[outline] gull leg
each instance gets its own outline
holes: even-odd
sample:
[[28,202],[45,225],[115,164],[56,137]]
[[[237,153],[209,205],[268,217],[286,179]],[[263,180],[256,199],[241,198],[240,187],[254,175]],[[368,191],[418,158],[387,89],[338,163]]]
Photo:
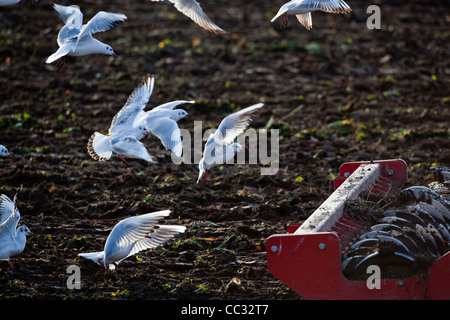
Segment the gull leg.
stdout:
[[56,69],[59,70],[65,65],[65,62],[66,56],[62,56],[64,57],[61,57],[58,61],[55,66]]
[[286,12],[283,17],[283,21],[280,27],[281,29],[285,29],[287,27],[288,23],[288,20]]
[[14,269],[14,267],[10,261],[11,260],[7,260],[8,263],[11,268]]
[[122,162],[128,166],[130,165],[128,163],[121,154],[118,154],[119,160],[120,158]]

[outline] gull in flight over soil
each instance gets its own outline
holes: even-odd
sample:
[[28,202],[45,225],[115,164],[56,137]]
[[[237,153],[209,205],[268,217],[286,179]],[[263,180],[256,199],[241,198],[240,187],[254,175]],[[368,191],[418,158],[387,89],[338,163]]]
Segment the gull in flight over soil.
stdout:
[[316,11],[323,11],[329,13],[347,13],[351,12],[351,8],[342,0],[292,0],[281,7],[275,17],[270,21],[273,22],[281,16],[283,16],[283,20],[281,28],[286,28],[288,21],[287,15],[295,15],[298,20],[306,29],[311,30],[312,26],[312,21],[311,12]]
[[234,139],[243,132],[248,127],[252,114],[264,106],[263,102],[248,107],[229,115],[223,119],[215,133],[210,135],[205,145],[203,156],[199,163],[199,174],[197,183],[201,180],[205,181],[210,168],[217,164],[225,164],[234,157],[236,153],[242,150],[242,146],[236,142],[233,143]]
[[[113,119],[113,120],[107,136],[97,132],[92,135],[88,143],[88,151],[92,158],[100,161],[109,160],[113,152],[117,153],[119,158],[125,163],[124,156],[152,161],[150,156],[142,143],[134,140],[140,140],[144,137],[151,135],[158,137],[166,149],[174,153],[177,157],[181,157],[182,151],[181,133],[177,123],[178,120],[190,115],[183,109],[174,109],[177,105],[185,103],[195,103],[195,101],[179,100],[174,101],[163,104],[148,111],[144,111],[152,93],[155,81],[153,77],[148,77],[130,96],[126,104]],[[127,137],[128,153],[123,150],[125,146],[122,140],[125,134],[134,138],[133,142]],[[121,145],[120,150],[114,145],[120,143]]]
[[114,226],[105,243],[104,250],[100,252],[82,253],[77,255],[88,259],[111,270],[116,268],[120,262],[128,257],[136,254],[141,251],[163,245],[176,236],[185,232],[186,227],[182,226],[160,224],[159,221],[170,214],[170,210],[165,210],[126,218]]
[[[13,5],[18,3],[22,0],[0,0],[0,7],[5,6]],[[39,0],[31,0],[32,5],[36,5],[38,1]]]
[[22,188],[19,188],[12,201],[7,195],[2,194],[0,198],[0,260],[7,260],[11,268],[14,268],[10,261],[10,257],[20,254],[24,250],[26,243],[26,237],[32,232],[25,226],[17,227],[20,219],[20,214],[16,203],[18,194]]
[[112,48],[108,45],[94,38],[93,34],[106,31],[110,29],[119,23],[124,22],[127,18],[124,14],[112,13],[101,11],[96,14],[89,22],[83,25],[83,15],[78,6],[65,6],[54,4],[54,8],[65,25],[60,29],[57,40],[59,48],[56,52],[49,56],[45,63],[51,63],[59,59],[55,67],[59,70],[65,63],[65,59],[67,55],[72,56],[82,56],[92,54],[103,54],[117,57]]
[[[199,3],[195,0],[169,0],[175,7],[177,9],[188,17],[192,20],[198,25],[206,30],[214,33],[223,35],[228,33],[221,28],[216,25],[204,12]],[[165,0],[150,0],[154,2],[163,1]]]
[[177,100],[157,106],[149,111],[143,112],[138,116],[138,123],[145,125],[149,130],[151,134],[159,138],[164,147],[172,152],[175,156],[180,157],[182,156],[182,148],[181,133],[177,122],[183,118],[190,115],[188,112],[182,109],[173,109],[180,104],[195,103],[195,101]]
[[12,157],[8,151],[8,150],[5,146],[1,145],[0,146],[0,156],[3,157],[7,157],[12,158]]
[[87,147],[89,155],[94,159],[100,161],[104,161],[109,160],[114,152],[125,164],[129,165],[123,157],[127,157],[145,160],[148,162],[152,161],[151,157],[143,143],[139,141],[145,136],[151,133],[145,124],[135,124],[136,117],[143,111],[151,95],[154,85],[154,78],[149,77],[146,81],[142,82],[140,86],[135,89],[131,94],[125,104],[121,109],[114,117],[112,121],[107,135],[96,132],[91,136],[88,142]]

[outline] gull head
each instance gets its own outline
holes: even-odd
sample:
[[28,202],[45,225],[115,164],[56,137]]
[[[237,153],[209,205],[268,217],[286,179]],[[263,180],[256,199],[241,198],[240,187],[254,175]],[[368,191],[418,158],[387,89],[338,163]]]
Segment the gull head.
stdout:
[[144,125],[142,124],[138,126],[138,129],[140,133],[141,133],[143,137],[145,137],[151,134],[150,130]]
[[177,121],[187,116],[192,116],[189,113],[182,109],[176,109],[178,110],[174,110],[175,115],[174,117],[176,121]]
[[0,145],[0,156],[5,157],[7,157],[12,158],[12,157],[9,153],[7,149],[7,148],[2,145]]
[[201,180],[204,182],[205,182],[207,177],[208,169],[205,168],[204,159],[202,158],[199,163],[199,174],[198,178],[197,183]]
[[105,50],[102,52],[106,55],[110,55],[117,59],[118,57],[114,52],[111,46],[107,45],[106,45],[103,50]]
[[25,226],[20,226],[18,229],[18,233],[21,234],[26,237],[27,236],[33,233],[29,230],[29,228]]

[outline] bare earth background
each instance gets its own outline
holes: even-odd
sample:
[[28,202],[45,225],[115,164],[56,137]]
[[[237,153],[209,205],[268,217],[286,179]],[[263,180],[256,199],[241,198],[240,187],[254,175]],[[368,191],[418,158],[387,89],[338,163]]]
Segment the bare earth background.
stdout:
[[[170,5],[148,1],[61,1],[62,5],[79,4],[86,21],[100,10],[127,14],[128,20],[110,31],[97,34],[98,39],[111,45],[120,58],[116,61],[106,56],[68,57],[66,66],[59,71],[44,62],[57,48],[56,39],[61,23],[49,1],[41,0],[36,8],[25,2],[0,9],[0,143],[6,145],[14,156],[14,162],[0,161],[0,185],[3,192],[12,198],[17,187],[24,184],[18,205],[25,225],[33,232],[23,253],[11,260],[16,268],[10,269],[5,261],[0,263],[0,298],[63,299],[301,299],[266,270],[265,241],[272,234],[285,233],[288,225],[301,223],[332,193],[332,181],[342,163],[351,161],[402,158],[409,166],[409,185],[424,185],[433,180],[429,167],[433,164],[450,166],[449,137],[449,10],[443,1],[347,1],[354,11],[346,16],[313,12],[313,30],[307,31],[292,17],[286,29],[280,30],[280,21],[269,23],[284,1],[203,0],[200,4],[211,19],[231,34],[221,37],[206,32]],[[198,169],[196,164],[174,164],[158,140],[144,140],[155,162],[149,164],[131,159],[129,168],[116,158],[104,163],[93,161],[86,153],[86,144],[93,131],[106,132],[112,118],[146,74],[155,74],[156,86],[147,109],[177,99],[193,99],[198,102],[186,108],[194,117],[181,120],[179,126],[193,132],[193,120],[203,121],[203,129],[216,128],[225,115],[258,102],[264,102],[266,107],[255,115],[251,128],[280,129],[280,170],[274,176],[260,176],[260,165],[224,166],[213,170],[208,185],[196,184]],[[166,223],[178,223],[187,226],[187,233],[171,244],[127,258],[115,272],[106,271],[94,263],[76,257],[79,252],[101,250],[112,227],[122,218],[164,209],[173,211]],[[366,9],[371,3],[381,7],[381,30],[366,29]],[[81,268],[81,290],[68,290],[66,268],[73,263]]]

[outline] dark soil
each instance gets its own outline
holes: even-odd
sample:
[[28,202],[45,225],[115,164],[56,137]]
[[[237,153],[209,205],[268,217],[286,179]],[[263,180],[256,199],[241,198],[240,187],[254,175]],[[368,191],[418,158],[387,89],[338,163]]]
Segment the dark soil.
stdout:
[[[23,253],[11,259],[15,269],[10,269],[6,261],[0,262],[0,298],[64,299],[297,299],[301,297],[268,273],[265,256],[265,242],[271,234],[286,233],[288,224],[300,224],[333,192],[333,180],[343,162],[397,158],[405,160],[409,167],[409,185],[425,185],[434,179],[429,169],[432,164],[450,166],[449,129],[449,30],[444,1],[374,1],[381,9],[381,30],[369,30],[366,26],[366,3],[349,0],[354,13],[345,15],[313,13],[313,30],[307,31],[292,16],[286,29],[280,30],[281,21],[269,22],[284,1],[207,0],[200,3],[209,17],[230,34],[223,37],[206,32],[170,5],[148,1],[77,1],[87,22],[99,10],[124,13],[129,17],[126,22],[95,37],[112,46],[119,57],[118,61],[106,56],[69,57],[60,72],[44,62],[57,48],[56,39],[61,23],[49,1],[41,0],[36,8],[26,1],[0,9],[0,144],[6,145],[14,156],[14,162],[0,161],[0,181],[2,192],[12,198],[17,187],[23,185],[18,204],[22,217],[21,222],[33,232]],[[117,158],[99,163],[88,157],[86,143],[93,132],[107,132],[111,119],[124,104],[128,96],[147,74],[155,74],[156,85],[147,109],[172,100],[195,99],[197,103],[186,107],[193,117],[180,120],[180,127],[194,132],[193,120],[202,121],[203,129],[216,128],[225,115],[258,102],[265,102],[265,107],[255,115],[251,128],[280,129],[280,167],[277,175],[261,176],[260,165],[225,166],[213,169],[208,184],[197,184],[198,164],[174,164],[158,140],[144,140],[155,162],[149,164],[130,159],[128,168]],[[114,271],[107,271],[92,262],[77,257],[77,253],[101,250],[112,227],[124,217],[164,209],[173,211],[165,223],[179,223],[187,227],[187,233],[173,243],[128,258]],[[81,289],[68,290],[66,269],[73,263],[81,268]],[[71,5],[75,2],[62,1],[58,4]]]

